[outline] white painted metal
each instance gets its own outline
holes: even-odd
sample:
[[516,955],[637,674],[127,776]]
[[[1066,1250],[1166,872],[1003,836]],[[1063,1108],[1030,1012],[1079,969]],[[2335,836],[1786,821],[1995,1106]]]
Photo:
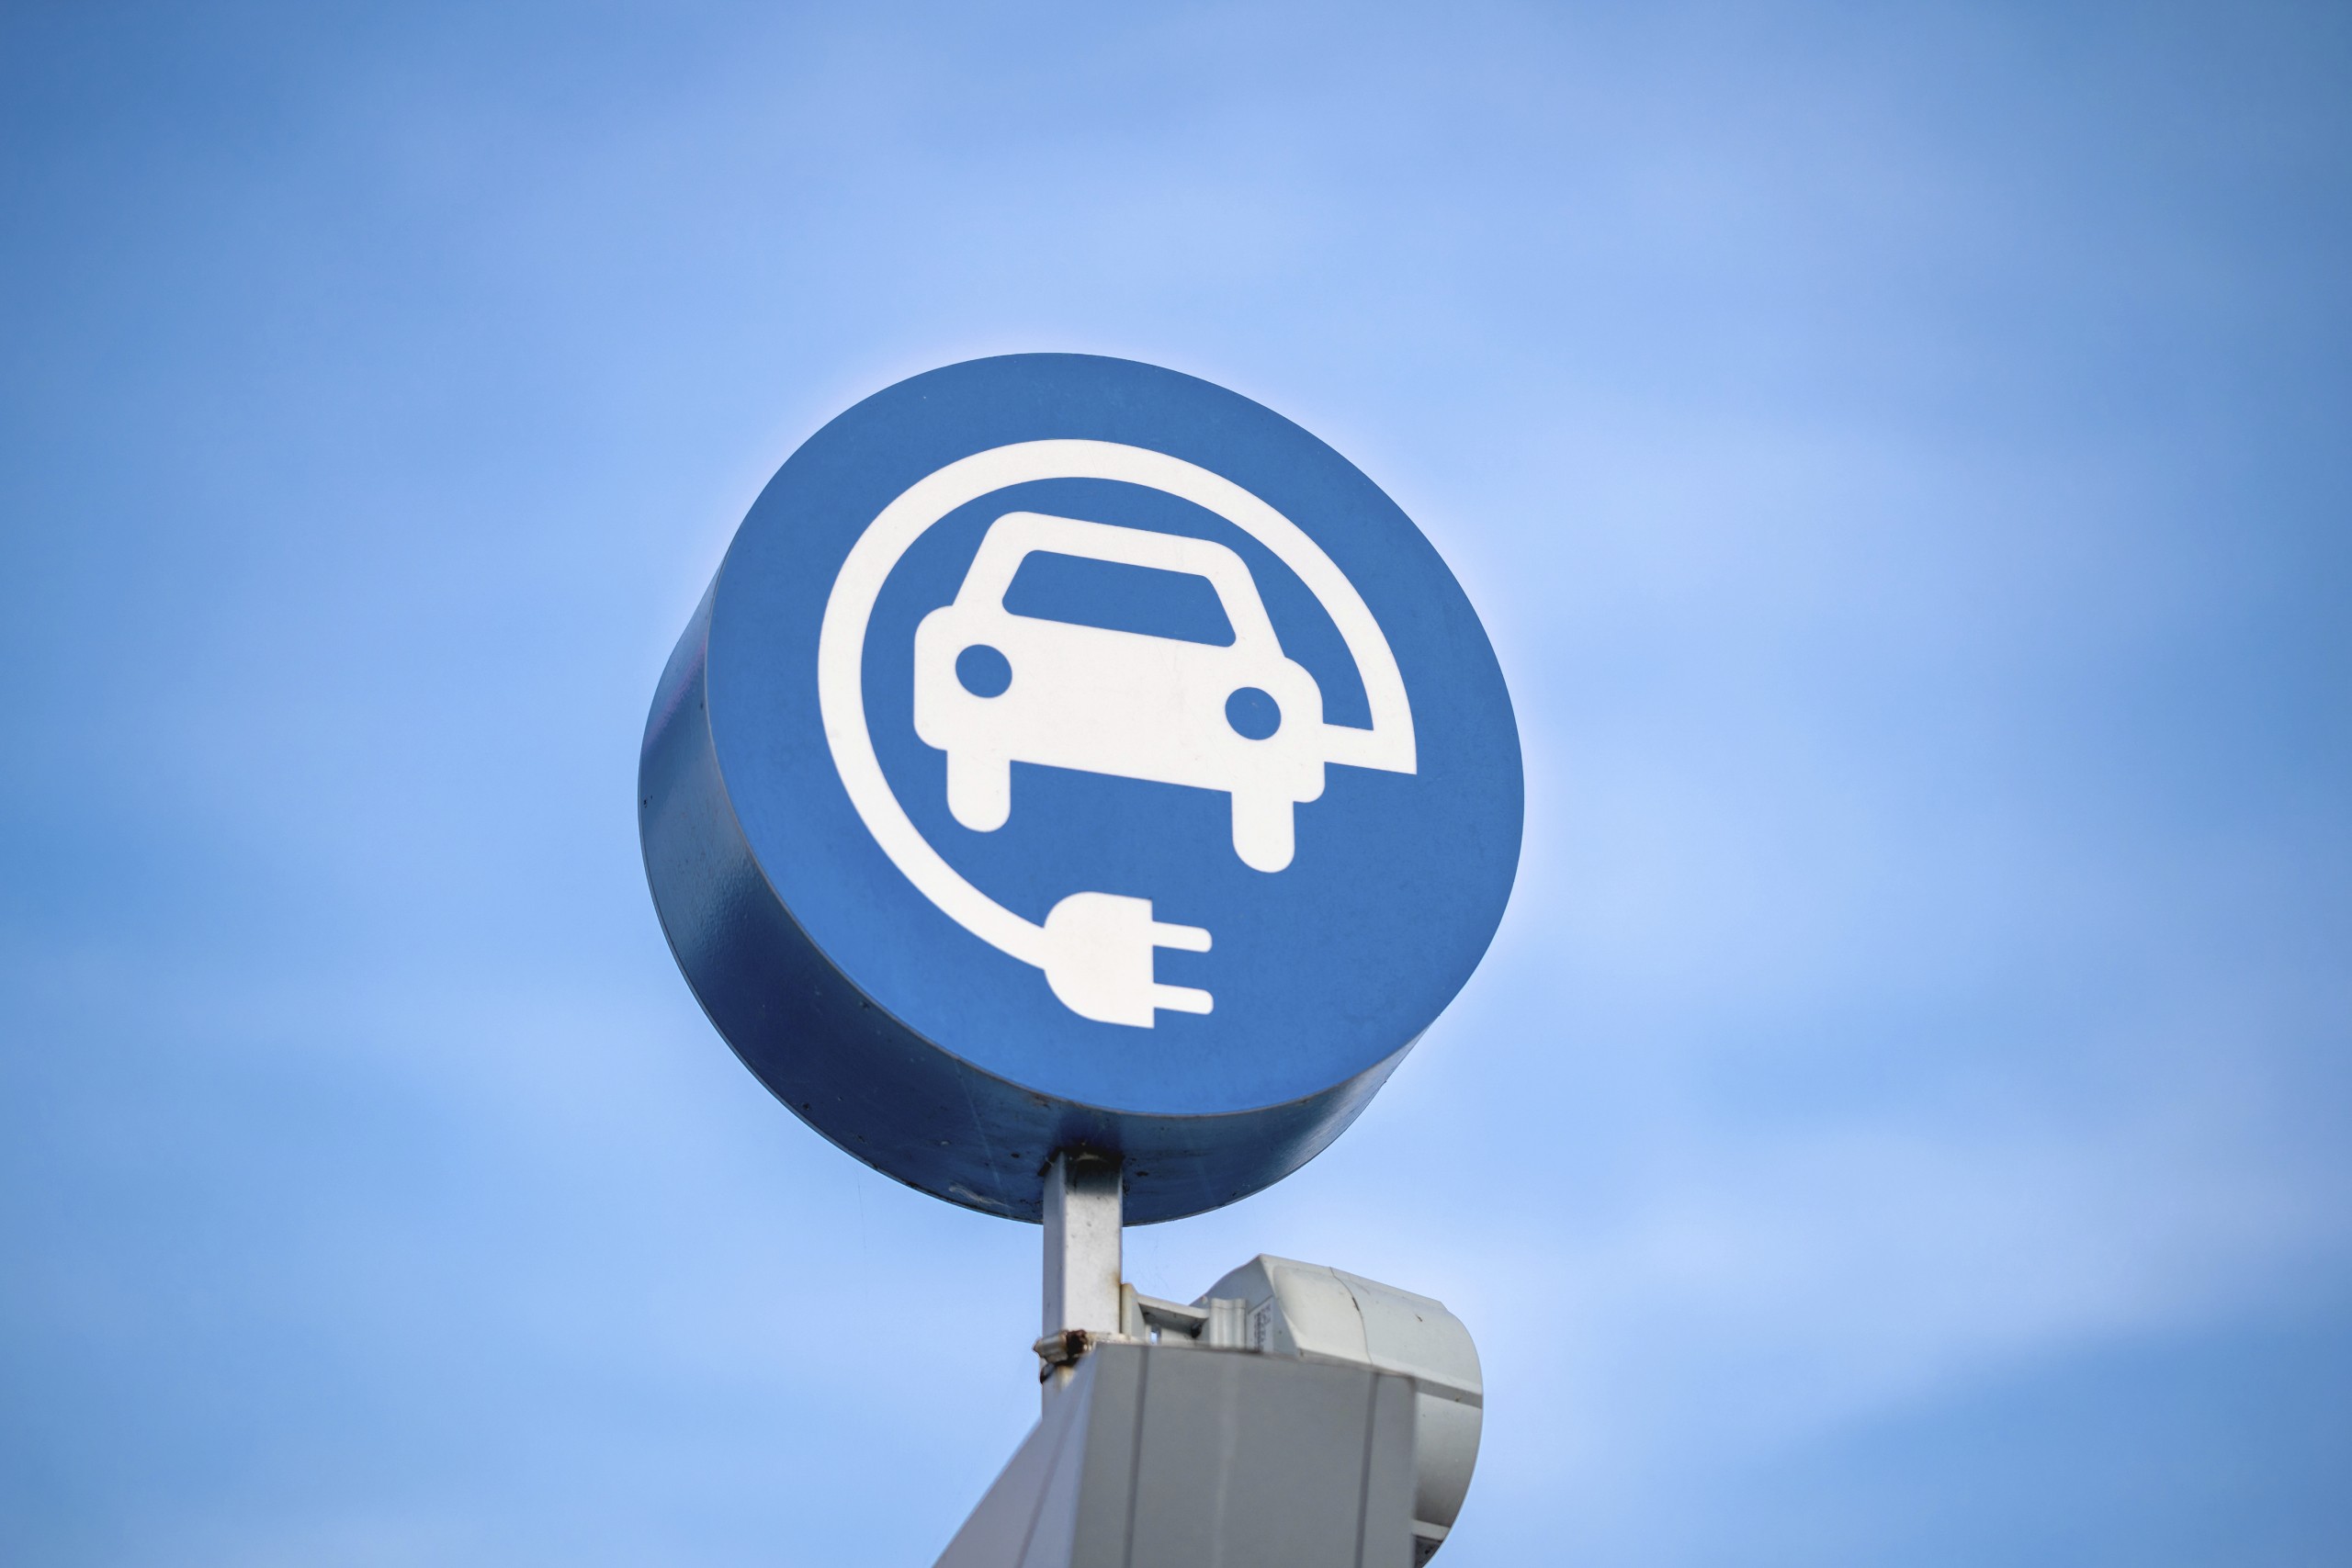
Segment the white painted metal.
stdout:
[[[1116,1161],[1080,1153],[1057,1154],[1046,1173],[1044,1196],[1043,1334],[1048,1337],[1077,1333],[1091,1337],[1118,1336],[1122,1329],[1122,1179]],[[1069,1381],[1074,1354],[1050,1369],[1045,1383],[1047,1396]]]
[[1266,1354],[1364,1366],[1411,1378],[1415,1387],[1416,1562],[1424,1563],[1444,1540],[1461,1508],[1475,1465],[1482,1427],[1483,1382],[1476,1349],[1465,1326],[1437,1301],[1327,1267],[1262,1256],[1221,1278],[1197,1303],[1213,1328],[1222,1309],[1246,1313],[1247,1329],[1239,1342]]
[[1198,1350],[1241,1352],[1362,1369],[1410,1380],[1412,1562],[1426,1564],[1451,1532],[1474,1471],[1483,1424],[1483,1376],[1467,1327],[1438,1301],[1327,1267],[1262,1255],[1227,1275],[1189,1306],[1143,1295],[1120,1280],[1121,1183],[1116,1164],[1098,1157],[1064,1154],[1050,1166],[1045,1191],[1045,1336],[1038,1340],[1048,1413],[1102,1344],[1127,1344],[1187,1355]]
[[1069,1385],[1049,1400],[1037,1425],[937,1561],[935,1568],[1408,1568],[1413,1562],[1413,1388],[1409,1380],[1365,1367],[1113,1339],[1097,1344],[1074,1366]]

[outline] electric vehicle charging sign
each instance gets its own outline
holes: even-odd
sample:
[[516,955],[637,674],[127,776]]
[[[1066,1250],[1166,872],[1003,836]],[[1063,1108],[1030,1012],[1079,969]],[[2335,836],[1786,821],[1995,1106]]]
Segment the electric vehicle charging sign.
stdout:
[[983,1211],[1036,1219],[1045,1160],[1075,1144],[1123,1157],[1130,1224],[1178,1217],[1227,1202],[1289,1173],[1341,1132],[1472,972],[1499,921],[1516,868],[1521,821],[1521,761],[1508,694],[1477,617],[1435,551],[1392,501],[1334,450],[1267,409],[1204,381],[1130,361],[1045,354],[979,360],[921,375],[867,399],[817,433],[781,469],[749,513],[665,673],[647,730],[639,795],[649,879],[674,954],[719,1032],[775,1094],[838,1145],[909,1184]]

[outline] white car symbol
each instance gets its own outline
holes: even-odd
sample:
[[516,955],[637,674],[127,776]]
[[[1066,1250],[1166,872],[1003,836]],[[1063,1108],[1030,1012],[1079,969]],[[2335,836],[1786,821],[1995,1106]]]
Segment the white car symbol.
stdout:
[[[1276,865],[1288,863],[1290,807],[1320,793],[1320,764],[1413,775],[1418,753],[1410,703],[1395,654],[1363,594],[1316,541],[1265,501],[1221,475],[1170,455],[1119,443],[1059,438],[1012,444],[968,454],[922,477],[881,510],[849,550],[829,592],[818,644],[818,694],[827,746],[851,803],[884,853],[933,907],[999,953],[1042,971],[1052,995],[1080,1018],[1149,1029],[1158,1011],[1211,1012],[1211,993],[1156,979],[1155,950],[1210,951],[1209,930],[1157,919],[1152,898],[1095,890],[1071,891],[1038,921],[1001,905],[950,864],[909,817],[880,764],[866,721],[863,660],[876,606],[894,568],[917,539],[961,508],[1013,485],[1061,478],[1103,480],[1157,491],[1212,513],[1269,551],[1314,597],[1344,644],[1363,689],[1370,728],[1309,723],[1321,700],[1311,681],[1287,693],[1272,684],[1256,688],[1277,724],[1249,759],[1314,753],[1319,765],[1263,769],[1292,785],[1262,793],[1282,809],[1262,809],[1261,766],[1251,761],[1229,774],[1202,758],[1184,759],[1183,777],[1232,792],[1241,852]],[[975,705],[959,705],[956,661],[967,649],[989,647],[1002,660],[1000,676],[1030,678],[1033,690],[1011,703],[1012,686],[981,683],[1014,714],[1044,682],[1120,688],[1093,695],[1122,736],[1128,705],[1146,701],[1175,718],[1115,745],[1071,741],[1069,724],[1041,720],[1056,756],[1164,777],[1166,737],[1189,734],[1213,758],[1234,743],[1204,740],[1222,683],[1207,672],[1291,668],[1273,638],[1250,575],[1232,553],[1195,541],[1083,523],[1015,514],[998,518],[957,598],[923,623],[951,628],[967,613],[980,641],[961,641],[948,628],[918,670],[917,723],[926,740],[967,758],[958,818],[997,826],[1010,814],[1010,761],[1043,750],[1025,731],[1017,744]],[[1195,659],[1182,643],[1143,637],[1126,648],[1151,681],[1092,682],[1060,667],[1074,647],[1096,648],[1092,632],[1009,614],[1002,601],[1016,568],[1046,539],[1069,540],[1056,550],[1186,570],[1210,579],[1229,618],[1250,635]],[[1037,649],[1043,662],[1015,672],[1006,635],[1047,626]],[[1283,841],[1280,860],[1271,840],[1248,824],[1271,818]],[[1162,678],[1179,691],[1175,700],[1143,690]],[[1246,734],[1268,731],[1242,712]]]
[[[947,754],[946,801],[956,822],[979,832],[1001,828],[1011,814],[1011,763],[1018,761],[1229,793],[1233,847],[1243,863],[1261,872],[1281,872],[1295,857],[1294,807],[1322,795],[1327,755],[1321,692],[1310,672],[1283,654],[1248,566],[1238,553],[1214,541],[1018,511],[990,525],[953,602],[925,615],[915,633],[913,723],[920,739]],[[1025,558],[1039,551],[1205,578],[1234,632],[1228,647],[1014,615],[1003,600]]]

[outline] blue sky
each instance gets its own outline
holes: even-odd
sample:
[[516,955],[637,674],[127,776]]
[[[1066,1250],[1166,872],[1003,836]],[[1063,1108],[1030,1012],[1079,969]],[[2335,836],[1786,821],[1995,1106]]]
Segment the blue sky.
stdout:
[[1131,1279],[1185,1299],[1258,1250],[1327,1262],[1444,1298],[1477,1335],[1490,1383],[1487,1449],[1447,1563],[2315,1565],[2352,1556],[2352,24],[2330,6],[11,6],[0,20],[0,682],[13,716],[0,781],[0,1558],[46,1565],[921,1563],[934,1554],[1031,1418],[1037,1233],[946,1208],[848,1162],[772,1103],[705,1025],[660,940],[633,837],[634,752],[656,673],[750,498],[797,442],[852,400],[932,365],[1010,349],[1118,353],[1210,377],[1332,440],[1419,519],[1486,615],[1519,707],[1530,773],[1527,855],[1487,964],[1354,1131],[1292,1181],[1222,1213],[1129,1235]]

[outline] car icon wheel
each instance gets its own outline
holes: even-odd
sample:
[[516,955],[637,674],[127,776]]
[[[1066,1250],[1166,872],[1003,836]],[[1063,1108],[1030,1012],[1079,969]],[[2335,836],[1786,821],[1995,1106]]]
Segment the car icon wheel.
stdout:
[[1253,870],[1269,873],[1283,871],[1291,863],[1295,852],[1295,802],[1285,795],[1242,792],[1232,795],[1232,837],[1237,856]]
[[993,831],[1004,826],[1011,815],[1011,757],[964,747],[947,752],[945,791],[950,814],[958,824],[975,831]]

